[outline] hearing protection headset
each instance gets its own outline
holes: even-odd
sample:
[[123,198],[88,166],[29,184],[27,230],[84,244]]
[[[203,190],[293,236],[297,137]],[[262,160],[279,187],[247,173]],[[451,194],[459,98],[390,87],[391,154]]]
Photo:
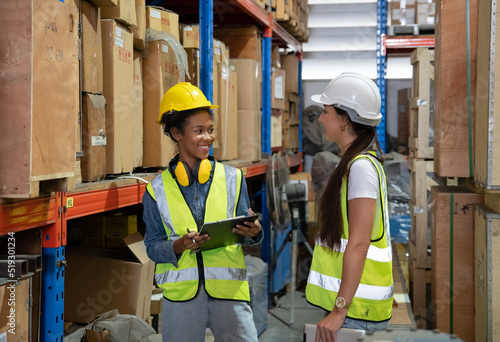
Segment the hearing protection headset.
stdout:
[[[172,176],[176,179],[180,185],[186,187],[194,183],[194,179],[192,178],[196,177],[196,179],[201,185],[207,182],[213,174],[213,170],[212,165],[210,161],[214,161],[213,157],[209,156],[208,159],[203,159],[197,162],[194,168],[193,173],[189,172],[189,168],[186,162],[178,161],[179,157],[178,155],[170,162],[169,166]],[[176,163],[175,171],[172,172],[173,167]]]

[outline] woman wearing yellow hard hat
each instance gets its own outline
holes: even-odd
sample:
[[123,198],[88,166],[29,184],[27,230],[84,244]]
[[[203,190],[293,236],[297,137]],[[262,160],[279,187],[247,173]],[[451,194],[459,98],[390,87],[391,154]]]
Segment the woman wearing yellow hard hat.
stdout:
[[[245,180],[240,170],[217,162],[209,154],[210,148],[215,139],[211,109],[219,107],[210,103],[200,89],[188,83],[179,83],[168,90],[162,98],[157,122],[162,125],[165,134],[177,143],[179,152],[170,162],[169,167],[148,184],[143,198],[144,214],[143,218],[146,225],[145,243],[148,255],[156,264],[155,279],[158,286],[163,289],[162,320],[163,341],[204,341],[206,327],[210,328],[217,341],[257,341],[257,334],[250,305],[249,288],[243,251],[240,243],[206,250],[200,247],[211,238],[207,234],[199,235],[199,231],[205,222],[212,222],[233,217],[252,214]],[[233,228],[233,232],[244,236],[244,243],[255,246],[261,243],[263,236],[259,220],[251,220]]]

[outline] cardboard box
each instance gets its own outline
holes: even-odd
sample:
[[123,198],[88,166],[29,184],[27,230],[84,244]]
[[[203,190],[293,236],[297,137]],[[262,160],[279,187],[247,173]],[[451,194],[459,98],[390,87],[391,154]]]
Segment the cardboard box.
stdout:
[[133,146],[133,166],[138,167],[142,166],[143,156],[143,89],[142,74],[143,60],[141,52],[134,50],[134,56],[133,95],[132,99],[133,133],[134,133],[133,138],[134,145]]
[[282,115],[271,115],[271,148],[276,147],[281,147],[282,145]]
[[169,162],[176,152],[176,146],[172,139],[163,134],[162,128],[157,123],[160,103],[163,96],[168,89],[179,82],[179,75],[176,57],[172,49],[165,43],[161,41],[150,41],[148,47],[148,54],[143,63],[143,130],[143,167],[167,167]]
[[62,179],[56,191],[67,191],[67,183],[64,179],[75,175],[76,138],[76,129],[78,120],[79,86],[78,9],[57,0],[20,0],[15,2],[1,1],[0,20],[2,27],[0,31],[0,71],[2,82],[0,89],[0,157],[0,197],[15,197],[19,198],[36,197],[39,193],[39,182],[47,180]]
[[189,48],[194,48],[199,49],[199,25],[180,24],[179,28],[180,28],[181,45],[186,49]]
[[105,217],[105,232],[106,248],[117,248],[124,247],[123,240],[128,236],[136,232],[137,232],[137,215],[120,215],[108,216]]
[[256,60],[260,63],[262,58],[261,53],[261,47],[260,32],[256,26],[239,26],[237,27],[219,27],[214,29],[214,37],[224,42],[227,47],[228,45],[230,52],[230,58],[247,58]]
[[118,21],[128,26],[133,27],[137,27],[137,21],[135,0],[118,0],[117,6],[107,7],[101,7],[101,19],[113,19]]
[[411,88],[407,88],[403,89],[399,89],[398,92],[398,146],[405,148],[407,155],[409,142],[408,143],[409,135],[409,114],[410,110],[409,103],[411,92]]
[[216,126],[216,133],[217,147],[213,147],[213,155],[216,160],[230,160],[238,158],[238,139],[237,135],[238,129],[238,117],[237,112],[238,108],[237,101],[237,76],[235,71],[229,66],[223,63],[217,63],[217,76],[219,80],[219,85],[217,95],[217,101],[213,101],[220,106],[217,112],[218,117],[214,119],[214,126]]
[[134,143],[134,137],[133,114],[133,35],[129,29],[113,20],[101,20],[102,29],[104,72],[104,95],[107,103],[106,110],[106,131],[107,137],[106,162],[108,174],[113,174],[133,171],[133,158],[132,154]]
[[186,48],[185,50],[187,55],[188,61],[188,70],[190,77],[189,82],[194,85],[198,87],[199,87],[200,82],[199,78],[200,76],[199,72],[200,68],[200,53],[199,49],[191,48]]
[[280,109],[285,110],[285,76],[286,74],[284,70],[276,68],[273,68],[272,72],[271,85],[272,90],[271,91],[272,95],[271,96],[271,108],[276,109]]
[[234,66],[237,74],[238,92],[238,109],[242,110],[261,111],[262,91],[262,77],[260,65],[257,61],[250,59],[231,59],[230,64]]
[[[30,292],[30,277],[26,277],[16,282],[4,282],[0,280],[0,341],[4,342],[20,342],[29,341],[31,336],[30,327],[32,320],[30,316],[30,312],[26,308],[26,303],[31,302],[33,299]],[[13,308],[15,312],[11,312]]]
[[261,119],[262,115],[261,111],[242,110],[238,110],[238,159],[253,161],[259,161],[261,158],[261,124],[262,126]]
[[281,68],[285,71],[286,75],[285,90],[286,93],[299,93],[299,61],[297,55],[281,55]]
[[92,4],[82,0],[82,87],[82,91],[99,94],[103,94],[103,67],[102,44],[100,9]]
[[83,156],[81,160],[81,165],[82,181],[85,182],[97,181],[103,179],[106,175],[106,114],[105,110],[106,102],[103,95],[91,94],[84,94],[82,102],[82,134]]
[[150,319],[151,288],[153,284],[155,264],[148,258],[142,236],[138,232],[127,237],[124,241],[128,248],[113,250],[75,247],[66,249],[66,259],[68,263],[65,282],[65,321],[88,323],[96,316],[113,309],[118,309],[121,314],[132,314],[144,319]]
[[282,68],[281,60],[279,50],[279,46],[273,45],[275,46],[272,46],[271,62],[271,66],[277,68]]
[[178,14],[160,7],[146,6],[146,28],[150,28],[159,31],[167,32],[172,34],[176,39],[180,41],[179,32],[179,18]]
[[134,39],[134,48],[142,51],[145,49],[146,23],[146,15],[145,0],[135,0],[135,4],[136,18],[137,23],[136,27],[132,28]]

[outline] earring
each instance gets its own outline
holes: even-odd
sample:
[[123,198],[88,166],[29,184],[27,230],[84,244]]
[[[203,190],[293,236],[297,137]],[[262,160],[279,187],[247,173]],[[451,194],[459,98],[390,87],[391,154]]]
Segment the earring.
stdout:
[[340,127],[341,131],[345,131],[345,127],[348,125],[345,125]]

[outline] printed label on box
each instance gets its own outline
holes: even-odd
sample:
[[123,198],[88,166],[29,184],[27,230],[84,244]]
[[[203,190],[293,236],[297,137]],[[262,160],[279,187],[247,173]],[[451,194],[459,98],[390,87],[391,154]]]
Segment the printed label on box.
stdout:
[[228,66],[224,65],[222,67],[221,77],[223,80],[227,80],[229,76]]
[[195,53],[195,57],[199,57],[198,58],[200,57],[200,53],[199,50],[196,50]]
[[91,146],[106,146],[106,137],[98,136],[92,136],[91,139]]
[[123,39],[116,37],[115,38],[115,45],[116,45],[122,48],[124,47],[124,43]]
[[192,25],[186,25],[182,28],[186,31],[192,31],[193,28]]
[[132,56],[131,52],[128,51],[124,49],[120,48],[119,48],[118,52],[118,56],[119,60],[123,61],[129,64],[133,63],[132,62]]
[[118,37],[121,37],[122,36],[122,32],[121,28],[117,27],[116,27],[115,31],[115,35]]
[[161,48],[162,52],[167,53],[168,53],[169,49],[168,50],[168,45],[162,44],[162,47]]
[[274,94],[276,99],[284,99],[283,92],[283,76],[279,76],[275,77],[275,83],[274,90],[275,90]]
[[161,12],[151,9],[150,12],[150,16],[154,18],[161,19]]

